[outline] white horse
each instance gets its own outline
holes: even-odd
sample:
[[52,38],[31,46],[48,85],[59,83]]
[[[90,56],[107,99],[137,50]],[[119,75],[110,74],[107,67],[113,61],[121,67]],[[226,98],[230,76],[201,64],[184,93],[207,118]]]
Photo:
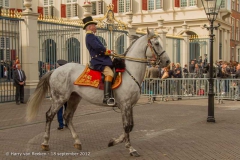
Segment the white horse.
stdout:
[[[26,117],[28,121],[36,117],[38,111],[42,101],[49,89],[52,99],[52,104],[50,108],[46,113],[46,124],[44,138],[42,145],[42,150],[49,150],[50,126],[52,121],[58,110],[62,107],[65,102],[67,102],[68,106],[63,116],[68,127],[75,141],[74,143],[74,147],[80,150],[82,149],[81,143],[79,137],[76,132],[73,125],[72,120],[75,111],[81,99],[85,99],[87,101],[95,104],[102,105],[103,91],[93,87],[83,86],[78,86],[73,84],[74,82],[86,67],[76,63],[68,63],[48,73],[41,78],[35,91],[28,100],[27,113]],[[129,149],[131,156],[139,156],[138,152],[133,148],[130,142],[130,137],[129,135],[132,130],[134,125],[133,116],[133,105],[136,104],[140,97],[140,85],[143,81],[146,68],[146,63],[147,57],[155,58],[157,64],[161,67],[167,66],[170,62],[169,57],[163,49],[154,33],[147,30],[147,35],[141,37],[134,42],[128,49],[126,56],[131,59],[126,60],[126,70],[128,71],[123,73],[121,86],[113,91],[116,102],[121,111],[122,116],[124,133],[117,138],[112,138],[107,146],[113,146],[125,141],[125,147]]]

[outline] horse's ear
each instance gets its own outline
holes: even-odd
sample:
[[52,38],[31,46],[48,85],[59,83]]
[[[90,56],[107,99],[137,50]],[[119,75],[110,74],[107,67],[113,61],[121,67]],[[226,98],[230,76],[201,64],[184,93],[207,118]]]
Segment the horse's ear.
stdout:
[[147,26],[147,33],[149,36],[150,32],[148,28]]
[[154,34],[153,30],[150,31],[147,26],[147,34],[148,38],[152,37]]

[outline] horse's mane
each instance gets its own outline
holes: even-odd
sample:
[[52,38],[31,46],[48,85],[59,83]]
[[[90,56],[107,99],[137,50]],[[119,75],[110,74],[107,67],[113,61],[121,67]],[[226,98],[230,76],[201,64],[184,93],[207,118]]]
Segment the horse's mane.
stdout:
[[123,55],[126,56],[127,53],[132,46],[136,41],[136,40],[140,38],[142,36],[136,35],[130,35],[129,37],[131,41],[132,41],[130,45],[126,50]]

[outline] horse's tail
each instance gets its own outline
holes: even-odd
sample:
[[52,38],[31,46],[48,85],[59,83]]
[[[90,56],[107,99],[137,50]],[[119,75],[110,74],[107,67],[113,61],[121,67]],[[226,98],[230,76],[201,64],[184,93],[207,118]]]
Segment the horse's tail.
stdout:
[[37,87],[34,92],[30,97],[28,101],[26,113],[26,120],[29,121],[30,121],[36,117],[40,107],[42,103],[42,101],[45,97],[47,92],[50,87],[49,82],[50,77],[53,72],[54,71],[49,71],[51,72],[46,73],[40,80],[37,86]]

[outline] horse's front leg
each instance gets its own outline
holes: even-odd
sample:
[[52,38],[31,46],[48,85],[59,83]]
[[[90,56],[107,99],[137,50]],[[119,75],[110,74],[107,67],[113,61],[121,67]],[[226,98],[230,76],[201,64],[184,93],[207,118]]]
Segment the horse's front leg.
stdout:
[[130,133],[132,130],[134,126],[133,115],[133,108],[134,107],[130,106],[125,108],[122,110],[122,118],[124,131],[125,147],[129,149],[130,155],[133,156],[137,157],[140,156],[138,152],[133,148],[130,142]]
[[109,147],[112,146],[113,146],[122,142],[125,141],[125,147],[129,149],[130,155],[133,156],[137,157],[140,156],[137,151],[133,148],[130,142],[130,135],[129,135],[132,130],[134,125],[133,116],[133,111],[132,106],[124,107],[122,105],[121,109],[123,125],[124,132],[123,134],[118,137],[120,138],[115,139],[111,139],[108,145]]

